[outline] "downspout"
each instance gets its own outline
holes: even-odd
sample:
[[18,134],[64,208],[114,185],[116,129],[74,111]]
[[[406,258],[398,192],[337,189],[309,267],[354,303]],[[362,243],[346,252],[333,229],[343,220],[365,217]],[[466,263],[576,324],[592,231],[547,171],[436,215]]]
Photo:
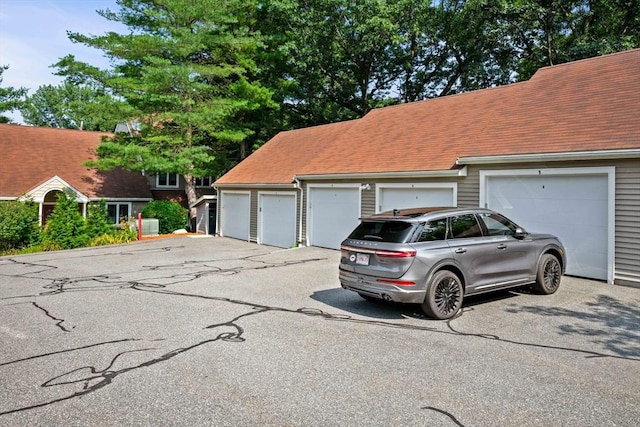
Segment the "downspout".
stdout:
[[294,184],[294,188],[295,188],[300,191],[300,199],[299,218],[299,222],[298,229],[299,227],[298,236],[298,244],[302,244],[302,230],[303,222],[302,224],[303,208],[303,201],[304,203],[303,195],[304,197],[302,186],[300,181],[295,175],[293,178]]
[[220,192],[218,188],[214,183],[210,186],[215,190],[216,200],[216,209],[215,228],[216,232],[215,230],[214,236],[220,236],[220,234],[221,230],[219,226],[220,204]]

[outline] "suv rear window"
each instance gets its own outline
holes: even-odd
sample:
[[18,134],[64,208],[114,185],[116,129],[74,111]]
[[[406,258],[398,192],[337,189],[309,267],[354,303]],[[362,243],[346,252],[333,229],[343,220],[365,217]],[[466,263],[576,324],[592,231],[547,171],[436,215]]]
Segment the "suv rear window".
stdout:
[[411,234],[413,228],[413,224],[400,221],[362,221],[349,237],[351,239],[388,242],[391,243],[402,243],[406,241]]

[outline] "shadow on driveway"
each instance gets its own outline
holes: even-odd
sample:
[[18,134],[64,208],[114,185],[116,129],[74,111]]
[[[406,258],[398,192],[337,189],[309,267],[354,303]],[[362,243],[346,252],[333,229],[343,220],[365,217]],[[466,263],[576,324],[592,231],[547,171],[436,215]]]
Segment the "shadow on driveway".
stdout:
[[[410,318],[422,318],[428,320],[436,320],[430,319],[422,312],[420,305],[416,304],[406,304],[390,302],[382,300],[376,301],[365,300],[353,292],[345,290],[341,288],[333,288],[314,292],[310,297],[315,300],[323,303],[335,308],[352,313],[357,315],[379,319],[389,319],[387,320]],[[509,291],[501,291],[492,293],[474,296],[466,297],[463,303],[463,308],[517,297],[520,293]]]
[[610,351],[620,356],[634,358],[640,357],[640,305],[624,302],[607,295],[598,295],[595,301],[584,303],[585,310],[577,310],[561,307],[533,306],[510,307],[506,311],[512,313],[527,313],[550,317],[573,319],[575,321],[559,326],[560,334],[573,335],[582,335],[590,338],[595,343],[602,345]]

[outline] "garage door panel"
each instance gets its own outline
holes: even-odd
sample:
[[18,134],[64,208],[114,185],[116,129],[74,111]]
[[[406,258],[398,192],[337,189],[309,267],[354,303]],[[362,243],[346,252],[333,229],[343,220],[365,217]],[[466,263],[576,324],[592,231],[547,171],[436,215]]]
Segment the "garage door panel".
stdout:
[[[607,231],[606,227],[592,227],[587,234],[583,236],[579,242],[569,241],[566,245],[568,263],[572,268],[570,274],[587,277],[606,279],[607,275],[607,264],[600,261],[607,258],[607,247],[602,244],[607,238]],[[576,227],[575,233],[580,233],[583,231]]]
[[293,246],[296,242],[296,200],[295,195],[291,195],[261,194],[260,199],[260,243],[263,244],[286,248]]
[[250,210],[250,195],[237,193],[223,193],[221,207],[221,232],[223,236],[245,240],[249,240]]
[[608,184],[606,175],[550,175],[546,176],[490,176],[487,182],[487,206],[506,215],[531,232],[544,232],[554,234],[560,238],[567,250],[567,274],[605,280],[608,274]]
[[439,206],[455,206],[454,193],[452,188],[424,188],[409,187],[405,188],[381,188],[380,193],[380,200],[377,204],[380,212],[396,209],[406,209],[422,207]]
[[341,243],[359,223],[360,209],[360,193],[358,188],[312,188],[310,192],[309,219],[309,237],[310,245],[334,249],[339,249]]

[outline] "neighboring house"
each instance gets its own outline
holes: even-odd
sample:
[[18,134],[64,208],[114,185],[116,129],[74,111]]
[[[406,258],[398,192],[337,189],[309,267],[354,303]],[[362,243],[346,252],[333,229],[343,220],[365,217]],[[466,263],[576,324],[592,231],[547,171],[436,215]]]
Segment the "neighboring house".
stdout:
[[89,202],[105,200],[110,220],[115,224],[124,219],[134,218],[153,197],[145,178],[139,173],[116,169],[104,173],[84,166],[85,161],[97,158],[95,152],[103,137],[112,135],[106,133],[50,128],[45,128],[5,124],[0,124],[0,150],[2,161],[0,168],[0,201],[29,198],[38,203],[41,223],[45,223],[48,216],[52,211],[59,192],[66,190],[73,192],[83,216],[87,216],[87,206]]
[[[217,199],[216,192],[212,185],[215,180],[211,177],[205,177],[203,178],[195,178],[195,185],[198,198],[196,202],[192,207],[196,207],[196,222],[191,224],[192,232],[208,234],[216,234],[216,221],[215,223]],[[148,174],[147,177],[151,191],[155,200],[170,200],[179,203],[186,208],[190,208],[187,199],[185,191],[185,184],[183,176],[175,173],[164,173],[160,174]]]
[[[193,207],[189,205],[185,191],[185,185],[184,178],[180,175],[176,173],[163,173],[159,174],[147,173],[146,175],[154,200],[167,200],[179,203],[185,208],[196,207],[196,222],[191,224],[192,231],[207,234],[216,234],[216,209],[217,199],[216,192],[212,185],[215,180],[211,177],[195,178],[195,185],[198,198]],[[139,131],[139,124],[134,122],[124,121],[116,126],[115,133],[125,133],[132,135]]]
[[640,49],[540,69],[529,81],[374,110],[359,120],[282,132],[214,183],[219,192],[218,229],[221,235],[264,244],[285,247],[302,244],[336,249],[362,216],[396,208],[428,206],[488,207],[505,214],[527,229],[557,234],[568,248],[567,274],[629,285],[640,285]]

